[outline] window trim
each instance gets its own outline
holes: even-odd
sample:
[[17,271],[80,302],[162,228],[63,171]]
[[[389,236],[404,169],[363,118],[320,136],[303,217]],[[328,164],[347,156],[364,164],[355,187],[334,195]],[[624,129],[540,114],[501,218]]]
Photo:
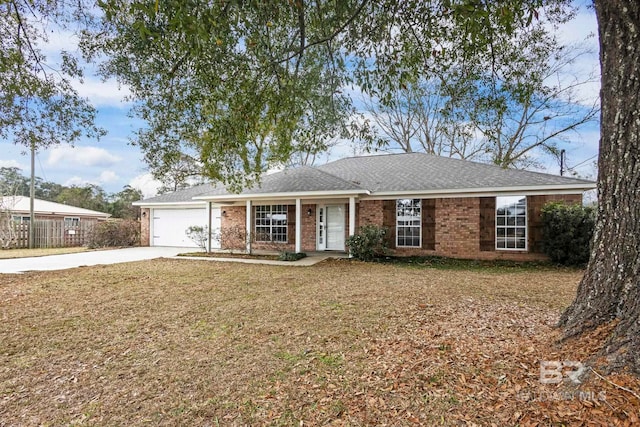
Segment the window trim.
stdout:
[[12,216],[12,221],[17,222],[15,223],[23,224],[30,223],[30,216],[26,215],[15,214],[13,215]]
[[[254,241],[257,243],[263,243],[288,244],[288,205],[284,204],[277,204],[275,205],[255,205],[253,211],[254,216],[253,219],[253,229],[255,236]],[[263,208],[268,207],[269,209],[268,213],[273,215],[274,209],[277,205],[282,207],[282,212],[275,211],[278,213],[284,213],[285,215],[284,225],[276,225],[274,226],[271,219],[269,221],[269,225],[258,224],[258,210]],[[273,235],[273,227],[284,227],[285,237],[285,241],[274,240],[272,239]],[[259,235],[257,231],[258,227],[269,227],[269,232],[268,234],[271,238],[271,240],[259,240]]]
[[[81,221],[80,217],[74,216],[76,217],[68,216],[70,217],[65,216],[63,222],[64,220],[64,227],[68,229],[69,228],[75,228],[80,226],[80,221]],[[72,222],[74,221],[72,220],[77,220],[77,225],[72,225],[74,224],[69,225],[67,222],[68,220]]]
[[[528,243],[529,232],[528,231],[528,203],[527,196],[523,195],[516,195],[512,196],[496,196],[495,207],[495,250],[498,251],[521,252],[526,252],[529,250]],[[498,225],[498,209],[505,204],[501,205],[498,200],[501,198],[518,199],[524,199],[524,225],[515,225],[511,226],[506,224],[506,219],[511,217],[514,218],[518,218],[518,215],[512,216],[500,216],[505,218],[505,225]],[[518,248],[498,247],[498,229],[505,229],[505,239],[507,238],[506,233],[506,229],[524,229],[524,248]],[[515,204],[511,203],[506,206],[512,206]],[[520,238],[516,236],[515,239]],[[506,239],[505,244],[506,246]]]
[[[422,227],[422,214],[423,212],[422,199],[410,199],[396,199],[395,220],[396,230],[396,234],[395,238],[396,248],[422,248],[422,237],[423,232]],[[418,246],[413,245],[399,244],[399,230],[400,228],[398,216],[398,205],[401,200],[407,200],[418,201],[419,216],[418,217],[419,224],[416,226],[413,225],[409,226],[403,225],[402,228],[412,228],[417,227],[419,231],[418,238]]]

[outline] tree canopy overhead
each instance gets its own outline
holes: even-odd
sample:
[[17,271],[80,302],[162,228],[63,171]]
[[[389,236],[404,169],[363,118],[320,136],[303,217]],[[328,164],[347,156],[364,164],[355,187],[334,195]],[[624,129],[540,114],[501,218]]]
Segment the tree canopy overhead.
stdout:
[[75,24],[82,21],[84,6],[71,6],[62,0],[46,1],[6,0],[0,2],[0,38],[2,42],[0,50],[0,137],[27,147],[46,147],[63,142],[71,144],[84,135],[99,136],[104,132],[93,124],[96,112],[93,106],[78,94],[72,81],[82,79],[83,73],[74,54],[63,50],[59,52],[59,60],[56,64],[44,54],[43,47],[49,40],[50,33],[65,27],[71,23]]
[[[89,56],[107,54],[101,70],[105,76],[115,76],[130,87],[136,104],[135,112],[149,124],[136,135],[135,142],[140,145],[152,169],[162,169],[163,159],[174,159],[182,155],[193,157],[202,164],[205,175],[237,189],[256,179],[271,166],[287,163],[294,152],[321,152],[330,138],[346,134],[354,109],[349,93],[354,87],[384,102],[391,102],[394,93],[419,79],[438,60],[458,65],[485,60],[519,28],[537,19],[542,12],[550,21],[566,19],[568,1],[520,0],[485,2],[468,0],[396,1],[347,0],[343,1],[230,1],[172,0],[144,3],[127,0],[107,0],[100,3],[104,16],[103,27],[86,34],[81,47]],[[526,91],[526,81],[521,82],[517,90]]]

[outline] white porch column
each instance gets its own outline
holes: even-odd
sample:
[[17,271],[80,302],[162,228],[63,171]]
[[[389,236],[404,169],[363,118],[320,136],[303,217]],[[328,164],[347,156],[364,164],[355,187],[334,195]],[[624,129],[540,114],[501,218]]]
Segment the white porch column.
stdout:
[[211,252],[211,244],[212,246],[211,240],[212,228],[211,230],[212,225],[211,216],[212,211],[211,210],[211,202],[207,202],[206,205],[207,228],[207,237],[206,246],[205,248],[206,252]]
[[356,220],[356,209],[355,196],[354,198],[353,196],[349,198],[349,236],[353,236],[355,234]]
[[301,246],[302,240],[301,226],[302,218],[302,214],[301,209],[302,211],[301,199],[296,199],[295,214],[295,252],[298,253],[302,252]]
[[246,203],[246,252],[251,254],[252,226],[252,204],[251,200],[247,200]]

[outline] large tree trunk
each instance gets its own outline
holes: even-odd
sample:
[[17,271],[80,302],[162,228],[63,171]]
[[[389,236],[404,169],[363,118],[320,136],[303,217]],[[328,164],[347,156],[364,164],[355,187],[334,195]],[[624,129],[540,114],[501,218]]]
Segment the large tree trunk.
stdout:
[[601,98],[602,103],[598,185],[599,193],[598,216],[590,260],[584,277],[580,283],[575,301],[564,313],[559,322],[568,338],[613,320],[618,320],[605,349],[611,361],[610,368],[626,366],[640,374],[640,4],[637,0],[599,0],[595,2],[599,26],[602,79]]

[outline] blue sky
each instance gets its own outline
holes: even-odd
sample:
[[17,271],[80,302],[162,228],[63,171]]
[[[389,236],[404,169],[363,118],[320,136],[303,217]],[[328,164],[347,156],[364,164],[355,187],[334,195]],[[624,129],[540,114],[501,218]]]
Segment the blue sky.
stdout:
[[[98,109],[97,124],[107,130],[108,134],[99,140],[83,139],[72,147],[62,142],[59,146],[38,152],[36,160],[36,175],[46,180],[66,185],[91,183],[100,185],[108,193],[119,192],[125,184],[141,189],[146,197],[154,195],[159,184],[153,180],[142,160],[142,155],[138,147],[130,145],[132,133],[144,123],[128,116],[130,105],[122,99],[128,94],[126,88],[121,88],[113,81],[104,82],[98,77],[87,75],[84,83],[76,86],[80,94],[88,98]],[[575,66],[575,71],[588,73],[598,67],[597,46],[597,26],[594,12],[583,7],[577,17],[560,30],[561,40],[569,42],[587,41],[594,49],[594,55],[582,58]],[[577,134],[569,135],[570,143],[565,146],[569,166],[580,165],[574,170],[584,177],[595,174],[593,163],[598,150],[599,130],[597,122],[586,126]],[[29,172],[29,158],[24,148],[7,141],[0,141],[0,166],[19,166],[26,176]],[[74,39],[72,35],[62,33],[51,36],[48,51],[50,59],[61,48],[73,51]],[[347,140],[332,148],[328,155],[322,157],[320,161],[333,160],[354,154],[354,149]],[[599,90],[598,83],[582,89],[585,97],[596,97]],[[557,174],[559,169],[556,163],[546,163],[546,172]]]

